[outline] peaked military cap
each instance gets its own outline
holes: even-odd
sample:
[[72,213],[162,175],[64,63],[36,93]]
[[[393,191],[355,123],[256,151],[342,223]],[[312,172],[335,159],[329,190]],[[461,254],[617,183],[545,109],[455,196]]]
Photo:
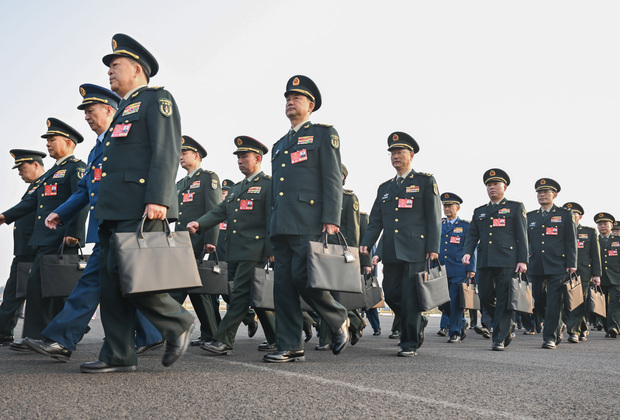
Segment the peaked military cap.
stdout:
[[600,212],[595,215],[594,218],[595,223],[604,222],[611,222],[612,224],[615,222],[615,218],[610,214],[608,213]]
[[315,106],[313,111],[317,111],[321,107],[322,101],[320,92],[317,86],[311,79],[306,76],[300,75],[296,75],[289,79],[286,86],[285,97],[291,92],[295,92],[302,93],[314,102]]
[[404,148],[412,151],[417,154],[420,148],[415,139],[406,133],[397,131],[389,135],[387,140],[388,146],[388,151],[389,151],[395,148]]
[[229,190],[234,184],[235,183],[231,180],[229,179],[225,179],[221,182],[221,186],[222,190]]
[[47,154],[43,152],[33,150],[21,149],[13,149],[10,152],[11,156],[15,159],[15,163],[12,169],[18,168],[22,164],[27,162],[31,163],[35,161],[42,164],[44,162],[41,160],[47,156]]
[[207,156],[207,151],[199,143],[189,136],[183,134],[182,139],[182,146],[181,150],[191,150],[198,153],[202,159]]
[[612,231],[615,230],[620,230],[620,222],[616,221],[615,220],[612,227]]
[[89,105],[99,103],[111,106],[116,109],[118,109],[118,105],[121,100],[120,96],[108,89],[94,84],[82,84],[79,89],[80,94],[83,98],[82,103],[76,109],[83,110]]
[[575,202],[568,202],[564,204],[563,207],[573,211],[575,213],[577,213],[583,216],[584,212],[584,211],[583,207],[579,204]]
[[263,144],[257,140],[248,136],[237,136],[234,141],[237,148],[233,153],[234,154],[245,152],[254,152],[262,156],[267,153],[269,149]]
[[57,118],[49,117],[47,120],[47,132],[42,135],[41,138],[46,138],[58,135],[68,138],[77,144],[82,142],[84,139],[82,135],[76,130],[67,124]]
[[112,45],[113,53],[104,56],[102,60],[105,65],[109,67],[113,59],[117,57],[127,57],[135,60],[142,66],[147,77],[147,79],[156,75],[159,69],[158,63],[154,56],[143,46],[130,36],[120,33],[113,36],[112,41]]
[[550,178],[542,178],[538,180],[537,180],[535,184],[535,191],[537,192],[539,191],[548,189],[556,192],[560,192],[561,188],[558,182]]
[[458,204],[464,203],[463,202],[463,200],[456,194],[448,192],[444,193],[442,193],[440,198],[442,202],[443,205]]
[[343,164],[341,164],[341,171],[345,178],[345,180],[348,176],[348,171],[345,165]]
[[510,178],[506,172],[498,168],[493,168],[486,171],[483,176],[483,181],[485,185],[491,182],[504,182],[508,186],[510,183]]

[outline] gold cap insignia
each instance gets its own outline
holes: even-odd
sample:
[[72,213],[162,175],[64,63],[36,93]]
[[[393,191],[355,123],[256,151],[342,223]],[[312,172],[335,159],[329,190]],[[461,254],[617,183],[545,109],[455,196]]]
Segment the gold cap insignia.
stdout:
[[185,143],[185,139],[183,137],[181,142],[182,142],[183,145]]
[[446,198],[449,198],[449,194],[445,194],[444,197],[444,198],[448,199]]
[[600,212],[599,217],[604,217],[604,215],[605,214],[601,213]]
[[496,174],[494,170],[491,170],[489,173],[490,176],[495,176],[495,174]]
[[83,98],[86,94],[86,92],[84,88],[82,87],[79,88],[79,90],[82,97],[83,95]]
[[568,208],[572,208],[572,204],[570,203],[568,203],[566,207]]
[[51,125],[51,123],[48,119],[46,122],[48,129]]
[[117,43],[115,39],[112,39],[112,47],[113,51],[117,49]]
[[396,134],[393,135],[393,140],[395,141],[399,140],[399,136]]
[[237,138],[236,142],[238,146],[240,146],[244,143],[243,142],[241,138]]
[[296,76],[293,81],[293,86],[298,86],[300,83],[300,81]]
[[546,180],[545,179],[541,179],[540,183],[541,185],[545,185],[546,184]]
[[15,155],[12,153],[9,154],[14,158],[15,158]]

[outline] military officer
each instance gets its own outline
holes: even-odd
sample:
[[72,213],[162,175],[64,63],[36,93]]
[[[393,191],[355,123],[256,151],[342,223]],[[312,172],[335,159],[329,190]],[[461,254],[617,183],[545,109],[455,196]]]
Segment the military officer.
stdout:
[[463,201],[457,194],[447,192],[440,195],[445,216],[442,220],[441,246],[438,260],[445,265],[449,283],[450,302],[444,304],[442,310],[449,318],[449,338],[448,343],[460,343],[466,336],[467,323],[463,315],[463,310],[460,305],[459,295],[462,283],[466,282],[468,278],[473,278],[475,274],[475,254],[466,268],[462,263],[463,251],[465,239],[470,223],[458,217],[458,212]]
[[426,259],[436,260],[439,256],[441,225],[440,203],[436,181],[431,174],[417,172],[411,168],[412,159],[419,150],[417,142],[405,132],[394,132],[388,136],[388,150],[391,154],[391,162],[397,173],[395,177],[380,185],[370,215],[370,222],[360,248],[360,254],[367,254],[383,232],[383,246],[381,256],[384,267],[383,288],[386,302],[401,319],[400,350],[397,355],[403,357],[415,356],[423,341],[425,328],[429,320],[420,313],[417,291],[411,279],[415,273],[424,271]]
[[135,232],[145,215],[144,231],[163,231],[162,220],[175,220],[178,216],[178,204],[176,198],[175,178],[181,150],[181,132],[179,111],[172,95],[162,88],[152,88],[148,86],[149,79],[157,74],[159,65],[150,52],[131,37],[117,33],[112,40],[112,53],[103,57],[103,63],[108,66],[111,89],[122,98],[119,108],[103,140],[104,148],[99,197],[95,213],[96,218],[100,220],[99,237],[101,248],[100,276],[101,288],[101,315],[106,338],[97,361],[81,364],[81,371],[86,373],[127,372],[136,370],[137,360],[133,330],[136,309],[140,310],[161,333],[166,343],[162,364],[167,367],[176,362],[185,352],[189,343],[194,317],[167,293],[157,293],[123,298],[121,288],[113,235],[118,232]]
[[[220,200],[222,192],[218,175],[213,172],[201,168],[202,161],[207,155],[207,151],[195,140],[186,134],[182,139],[180,165],[188,174],[181,180],[176,183],[179,206],[179,217],[176,223],[176,230],[186,230],[186,225],[216,207]],[[189,296],[201,326],[200,342],[212,339],[218,325],[213,301],[210,295],[204,294],[192,293],[185,290],[178,290],[169,294],[181,304]],[[216,243],[218,232],[217,228],[213,228],[191,236],[192,244],[196,259],[202,258],[206,245]]]
[[[17,273],[19,262],[30,263],[34,260],[36,253],[36,247],[27,245],[34,229],[37,212],[33,209],[30,213],[15,221],[13,232],[14,244],[13,253],[14,257],[11,265],[9,278],[6,283],[0,308],[0,346],[8,345],[14,341],[14,330],[21,312],[25,298],[16,296],[17,286]],[[14,149],[9,151],[15,162],[13,169],[17,168],[20,176],[29,186],[22,198],[24,200],[35,192],[45,171],[42,159],[48,154],[34,150]]]
[[483,176],[483,181],[486,187],[490,202],[475,209],[469,229],[465,239],[462,263],[467,266],[471,263],[472,257],[477,248],[477,269],[480,301],[493,320],[492,350],[501,351],[511,343],[514,326],[512,321],[513,311],[508,309],[508,297],[509,281],[515,272],[527,272],[528,254],[526,212],[522,203],[505,199],[505,192],[511,182],[507,172],[497,168],[493,168],[486,171]]
[[[255,268],[261,268],[272,255],[271,243],[267,232],[271,198],[271,178],[261,170],[261,164],[264,154],[268,152],[268,148],[258,141],[248,136],[237,136],[235,141],[238,166],[246,179],[231,188],[225,200],[212,210],[196,220],[188,223],[187,228],[193,234],[205,231],[228,220],[226,234],[226,250],[228,269],[228,280],[234,282],[228,309],[211,341],[202,343],[200,348],[216,355],[224,355],[232,351],[238,327],[247,314],[251,299],[251,287]],[[268,343],[274,343],[275,318],[272,311],[257,309]]]
[[539,324],[544,318],[543,341],[543,348],[554,349],[562,340],[563,279],[567,273],[574,273],[577,269],[577,245],[576,228],[571,210],[556,206],[554,201],[561,189],[558,182],[550,178],[541,178],[534,183],[540,209],[527,212],[528,235],[530,254],[529,267],[530,277],[533,287],[535,306],[534,310]]
[[620,236],[620,223],[619,221],[615,221],[612,227],[612,234],[616,236]]
[[[359,200],[352,190],[344,189],[343,195],[340,230],[349,246],[357,248],[359,246],[360,230],[360,223]],[[365,323],[357,310],[348,310],[349,325],[349,330],[351,338],[351,345],[355,345],[362,336]],[[330,350],[332,336],[330,328],[321,328],[319,335],[319,343],[314,350]],[[344,187],[348,175],[348,171],[345,165],[341,165],[343,184]],[[337,235],[330,235],[328,238],[328,243],[335,244],[339,243]],[[366,263],[369,256],[365,255]]]
[[[607,316],[605,320],[604,325],[608,337],[617,338],[620,328],[620,237],[612,234],[611,232],[615,219],[611,214],[603,212],[595,214],[594,221],[596,222],[599,233],[599,241],[601,254],[602,272],[600,284],[607,299]],[[596,284],[596,280],[592,281]]]
[[[81,340],[100,301],[99,264],[100,249],[97,231],[99,222],[94,216],[101,173],[103,147],[102,140],[118,107],[120,97],[108,89],[92,84],[82,84],[79,89],[82,101],[77,108],[84,111],[86,121],[97,136],[95,147],[90,152],[84,175],[80,181],[77,189],[68,200],[47,216],[45,223],[48,228],[56,230],[62,221],[70,220],[89,203],[89,219],[86,242],[95,244],[86,268],[67,300],[62,310],[42,332],[43,340],[25,338],[24,343],[37,352],[61,361],[68,361],[77,343]],[[162,344],[159,332],[142,316],[136,318],[137,322],[136,328],[139,333],[137,337],[138,348],[151,349]]]
[[[43,338],[42,331],[62,308],[64,303],[64,298],[43,298],[41,284],[41,275],[39,263],[41,256],[56,253],[63,241],[70,247],[65,247],[65,253],[77,253],[76,244],[82,245],[85,238],[85,221],[87,213],[86,208],[68,222],[63,229],[51,231],[45,227],[44,221],[48,214],[65,201],[77,190],[77,186],[84,173],[85,163],[73,156],[73,152],[77,144],[83,141],[82,135],[70,126],[58,119],[50,117],[47,121],[47,132],[41,136],[47,139],[48,154],[57,161],[55,165],[47,171],[35,187],[36,190],[14,207],[0,215],[0,224],[5,221],[9,223],[27,215],[36,209],[35,228],[28,244],[38,247],[28,284],[26,312],[22,336],[37,339]],[[23,343],[11,343],[11,349],[19,351],[32,351]]]
[[580,341],[586,341],[589,333],[586,318],[587,311],[586,302],[588,290],[593,280],[600,283],[601,269],[601,261],[600,246],[597,238],[597,234],[594,228],[583,226],[580,223],[584,213],[583,207],[579,204],[575,202],[566,202],[563,207],[573,211],[573,219],[576,226],[577,234],[577,274],[581,279],[581,283],[584,296],[584,303],[571,311],[569,315],[566,323],[569,336],[568,341],[572,343],[577,343]]
[[322,232],[338,233],[342,206],[342,184],[339,135],[332,126],[310,123],[310,115],[319,109],[322,103],[321,95],[315,83],[307,76],[297,75],[290,78],[286,86],[285,96],[286,100],[285,113],[291,124],[291,130],[275,144],[272,150],[272,208],[270,220],[270,232],[275,259],[274,276],[274,299],[276,314],[276,342],[278,353],[264,355],[265,362],[285,362],[305,360],[301,335],[303,320],[299,295],[303,298],[325,322],[325,326],[333,332],[331,347],[333,353],[338,354],[346,347],[348,340],[348,321],[346,309],[334,300],[329,292],[307,288],[307,242],[318,240]]

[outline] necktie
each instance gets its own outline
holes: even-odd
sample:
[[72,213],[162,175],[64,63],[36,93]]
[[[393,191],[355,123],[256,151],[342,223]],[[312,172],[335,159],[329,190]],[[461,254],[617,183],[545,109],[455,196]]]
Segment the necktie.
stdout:
[[403,177],[400,177],[400,175],[397,179],[397,186],[399,187],[401,186],[403,181]]
[[289,146],[293,145],[294,141],[295,131],[292,129],[291,129],[288,134],[288,146]]
[[547,217],[548,213],[549,212],[545,210],[544,209],[542,213],[543,217]]
[[189,176],[185,176],[183,180],[182,185],[181,191],[185,190],[187,187],[189,183],[190,178]]

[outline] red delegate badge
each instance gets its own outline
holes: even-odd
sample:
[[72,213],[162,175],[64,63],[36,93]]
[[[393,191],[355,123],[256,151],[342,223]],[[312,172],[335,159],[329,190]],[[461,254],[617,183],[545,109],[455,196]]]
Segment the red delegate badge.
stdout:
[[303,149],[296,152],[291,153],[291,163],[294,164],[307,160],[307,149]]
[[398,204],[398,208],[412,208],[413,204],[413,200],[411,199],[399,199]]
[[193,197],[194,193],[184,193],[183,196],[183,202],[191,202],[193,201]]
[[241,200],[240,203],[240,210],[252,210],[253,208],[253,201],[251,200]]
[[579,249],[583,249],[584,247],[584,243],[583,241],[579,241],[577,242],[577,246]]
[[112,134],[111,137],[126,137],[128,134],[130,130],[132,124],[130,123],[128,124],[118,124],[115,126]]
[[493,227],[504,227],[505,225],[506,219],[500,218],[498,219],[493,219]]
[[608,256],[617,256],[618,254],[618,250],[608,250]]
[[222,222],[221,224],[220,222],[219,229],[222,230],[226,230],[227,228],[227,224],[226,222]]
[[45,193],[44,191],[45,196],[56,196],[57,194],[57,185],[55,184],[53,185],[45,185]]
[[94,180],[96,181],[100,181],[101,179],[102,169],[100,168],[95,168],[94,173]]
[[558,228],[556,227],[547,227],[546,230],[546,235],[557,235],[558,233]]
[[451,236],[450,239],[450,243],[459,244],[460,244],[461,237],[455,236]]

